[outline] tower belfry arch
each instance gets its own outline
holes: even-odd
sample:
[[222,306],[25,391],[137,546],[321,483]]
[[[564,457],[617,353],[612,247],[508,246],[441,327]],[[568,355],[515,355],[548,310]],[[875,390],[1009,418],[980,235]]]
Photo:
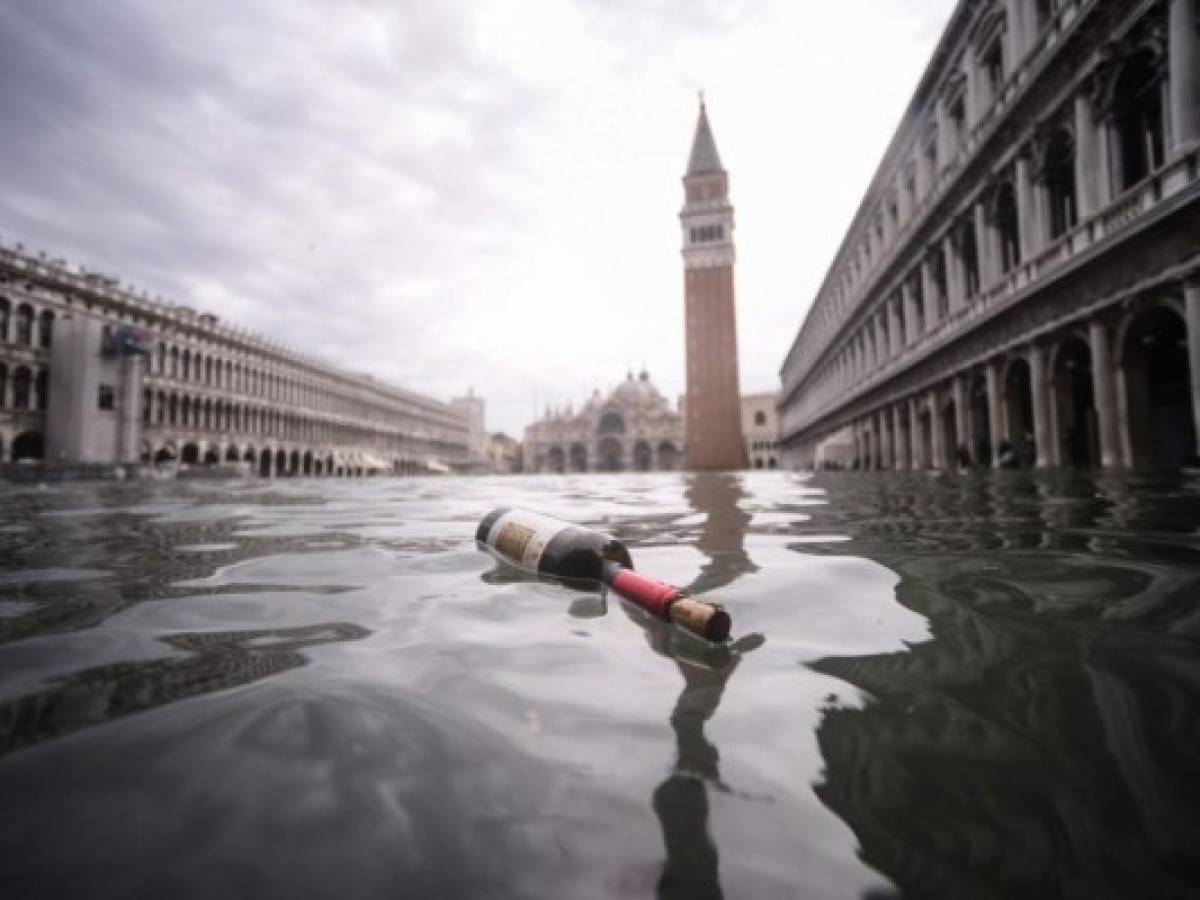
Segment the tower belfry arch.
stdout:
[[683,242],[686,346],[686,464],[691,469],[729,469],[745,467],[745,452],[741,424],[733,271],[735,259],[733,235],[734,218],[728,192],[728,175],[720,160],[701,91],[698,118],[683,184],[686,199],[680,214]]

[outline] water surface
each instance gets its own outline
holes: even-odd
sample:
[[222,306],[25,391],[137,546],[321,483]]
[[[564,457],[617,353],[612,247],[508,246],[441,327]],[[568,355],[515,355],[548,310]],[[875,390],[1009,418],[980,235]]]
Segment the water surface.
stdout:
[[[1180,476],[993,475],[640,475],[434,480],[197,482],[0,486],[0,896],[525,897],[1188,896],[1200,882],[1200,660],[1200,482]],[[490,507],[514,503],[611,530],[630,544],[638,568],[728,603],[736,640],[714,650],[610,598],[513,577],[473,545],[474,524]]]

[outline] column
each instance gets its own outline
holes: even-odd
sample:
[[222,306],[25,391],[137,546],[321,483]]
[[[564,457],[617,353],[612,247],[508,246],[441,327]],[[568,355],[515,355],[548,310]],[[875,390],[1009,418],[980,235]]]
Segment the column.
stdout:
[[898,404],[893,410],[895,426],[895,469],[904,471],[910,467],[911,454],[910,435],[903,434],[901,408]]
[[1027,358],[1029,363],[1036,452],[1036,467],[1045,468],[1053,464],[1052,447],[1056,442],[1049,426],[1049,393],[1046,375],[1046,365],[1045,350],[1037,345],[1032,345],[1029,349]]
[[1173,148],[1177,151],[1200,139],[1200,68],[1197,64],[1197,27],[1196,0],[1169,0],[1169,93]]
[[1186,334],[1187,338],[1193,423],[1197,445],[1194,451],[1200,456],[1200,280],[1184,284]]
[[985,369],[992,462],[993,468],[999,468],[999,443],[1002,438],[1001,403],[999,384],[999,374],[1000,360],[992,360],[987,363]]
[[976,243],[980,277],[980,294],[991,286],[993,280],[991,263],[993,256],[990,238],[990,230],[987,226],[983,202],[978,202],[973,206]]
[[895,469],[894,452],[894,418],[892,408],[888,407],[879,412],[881,432],[881,459],[882,467],[891,469]]
[[947,468],[944,437],[944,431],[941,425],[941,420],[937,388],[929,390],[928,402],[930,417],[930,432],[932,440],[932,468],[942,470]]
[[880,421],[881,413],[876,412],[871,414],[871,431],[875,433],[871,441],[871,451],[875,458],[875,468],[882,471],[887,468],[887,456],[883,451],[883,423]]
[[921,426],[920,409],[920,400],[915,396],[909,399],[909,415],[910,425],[909,434],[911,446],[910,451],[910,468],[915,471],[924,468],[927,464],[927,448],[924,441],[924,430]]
[[1075,152],[1074,168],[1078,214],[1080,222],[1085,221],[1098,211],[1098,189],[1100,180],[1098,136],[1096,126],[1093,120],[1092,104],[1086,93],[1079,93],[1074,100]]
[[1112,363],[1106,324],[1099,319],[1089,322],[1089,340],[1093,377],[1093,388],[1099,429],[1101,463],[1105,468],[1120,465],[1117,429],[1117,420]]
[[971,452],[971,444],[967,431],[967,386],[963,376],[956,376],[953,381],[953,395],[955,410],[955,426],[957,447],[951,448],[956,466],[958,462],[958,447],[964,446],[968,448],[968,458]]
[[1021,152],[1015,162],[1017,208],[1019,241],[1022,261],[1027,261],[1033,257],[1041,247],[1042,242],[1038,212],[1030,170],[1030,164],[1028,156]]

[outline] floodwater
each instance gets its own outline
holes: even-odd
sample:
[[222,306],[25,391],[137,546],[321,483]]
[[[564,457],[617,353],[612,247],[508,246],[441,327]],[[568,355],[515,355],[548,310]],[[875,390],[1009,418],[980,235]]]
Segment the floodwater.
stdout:
[[[1027,474],[801,476],[777,472],[740,475],[638,475],[477,479],[0,485],[0,897],[696,898],[821,897],[1184,897],[1200,887],[1200,480],[1186,476]],[[639,569],[727,602],[736,639],[715,649],[604,596],[513,577],[472,543],[476,520],[498,504],[521,505],[611,530],[628,542]]]

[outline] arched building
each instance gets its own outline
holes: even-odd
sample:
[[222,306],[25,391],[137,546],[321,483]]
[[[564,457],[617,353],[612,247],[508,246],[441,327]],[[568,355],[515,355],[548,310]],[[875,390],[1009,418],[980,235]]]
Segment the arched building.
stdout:
[[647,372],[643,371],[636,379],[632,373],[605,397],[597,390],[581,410],[548,411],[544,418],[528,426],[525,432],[524,457],[527,472],[637,471],[680,469],[684,447],[684,419],[668,402],[652,383]]
[[995,466],[1006,443],[1034,465],[1180,465],[1196,454],[1200,388],[1200,0],[1118,3],[1095,0],[964,0],[958,4],[781,369],[781,438],[790,464],[811,466],[816,448],[829,436],[850,428],[859,464],[873,468],[947,468],[963,460]]
[[[103,463],[176,461],[189,464],[244,463],[263,475],[319,475],[412,474],[461,466],[467,458],[467,425],[463,417],[443,402],[363,376],[346,372],[187,307],[167,304],[120,286],[115,278],[73,271],[62,261],[31,255],[19,244],[0,247],[0,462],[44,459],[48,434],[57,434],[55,461]],[[114,338],[133,331],[145,340],[148,355],[118,366]],[[85,340],[76,352],[64,352],[63,341]],[[112,440],[89,440],[93,432]]]

